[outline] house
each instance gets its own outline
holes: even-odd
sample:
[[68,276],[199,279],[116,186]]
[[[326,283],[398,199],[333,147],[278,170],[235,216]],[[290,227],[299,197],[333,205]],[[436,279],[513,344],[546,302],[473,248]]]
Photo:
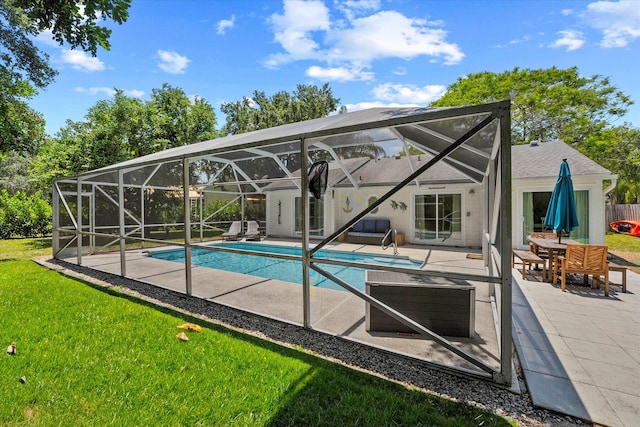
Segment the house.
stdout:
[[512,238],[514,247],[525,247],[527,234],[533,231],[545,231],[544,218],[562,160],[566,158],[570,166],[580,226],[573,230],[570,235],[572,239],[595,244],[604,244],[606,227],[605,220],[605,207],[606,195],[615,188],[617,176],[566,144],[556,141],[512,146]]
[[[564,143],[556,141],[512,146],[512,187],[511,194],[512,216],[512,246],[525,247],[527,233],[544,230],[544,216],[558,173],[561,161],[566,158],[570,166],[574,183],[580,226],[571,233],[571,238],[593,243],[604,243],[604,217],[606,193],[615,187],[615,175]],[[389,218],[392,225],[407,243],[417,244],[472,247],[480,247],[482,243],[483,186],[470,178],[459,169],[443,162],[437,162],[416,180],[401,188],[366,218]],[[309,198],[310,236],[314,238],[326,237],[355,217],[360,212],[383,196],[409,173],[433,159],[429,154],[408,156],[397,156],[378,159],[358,158],[330,162],[327,191],[322,199]],[[301,232],[301,208],[299,188],[291,182],[279,182],[265,186],[267,234],[274,237],[299,237]],[[292,175],[299,178],[299,170]]]

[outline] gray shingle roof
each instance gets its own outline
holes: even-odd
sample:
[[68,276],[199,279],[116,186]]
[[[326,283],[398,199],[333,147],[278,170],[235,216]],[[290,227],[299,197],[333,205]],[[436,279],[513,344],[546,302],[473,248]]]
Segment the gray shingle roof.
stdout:
[[[408,177],[411,172],[409,163],[407,158],[398,156],[378,159],[369,161],[360,168],[354,174],[354,178],[365,185],[394,185]],[[468,177],[453,167],[443,162],[437,162],[419,177],[419,182],[472,182]],[[412,156],[414,169],[417,169],[433,157],[429,155]],[[352,185],[345,179],[335,186],[348,186]]]
[[[610,175],[611,172],[563,142],[557,141],[539,143],[537,146],[525,145],[512,146],[512,178],[516,179],[557,177],[562,159],[567,158],[573,176],[588,175]],[[394,185],[407,177],[410,173],[407,158],[403,156],[374,159],[361,158],[343,160],[345,167],[352,173],[355,180],[365,186],[388,185]],[[443,162],[438,162],[420,176],[420,183],[449,183],[472,182],[468,177],[453,167]],[[352,186],[336,162],[330,162],[329,184],[338,187]],[[415,170],[433,157],[429,155],[411,156]],[[291,182],[271,183],[264,191],[272,191],[277,189],[294,188]],[[299,170],[292,174],[299,177]]]
[[566,158],[569,164],[572,176],[587,175],[610,175],[611,172],[593,161],[568,145],[559,141],[552,141],[550,142],[541,142],[537,146],[531,145],[520,145],[512,146],[512,179],[538,178],[545,177],[557,177],[562,160]]

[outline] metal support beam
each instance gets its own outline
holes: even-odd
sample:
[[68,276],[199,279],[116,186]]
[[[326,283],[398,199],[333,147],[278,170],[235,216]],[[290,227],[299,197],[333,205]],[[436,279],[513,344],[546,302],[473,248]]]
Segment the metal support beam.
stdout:
[[512,226],[511,222],[512,216],[511,191],[512,173],[510,135],[511,129],[510,108],[502,108],[500,112],[500,125],[499,129],[500,139],[500,160],[501,165],[500,174],[500,197],[502,201],[500,208],[501,212],[500,230],[501,276],[502,280],[501,305],[501,317],[500,321],[501,329],[501,365],[500,376],[494,377],[495,381],[507,385],[511,385],[512,369],[512,272],[510,263],[511,259],[510,254],[512,246]]
[[303,289],[303,323],[306,328],[311,328],[310,275],[310,262],[309,231],[310,221],[308,193],[309,184],[308,179],[308,142],[304,138],[301,142],[301,209],[303,217],[302,226],[302,245]]
[[183,160],[183,190],[184,212],[184,235],[185,245],[184,249],[185,253],[185,269],[186,291],[187,295],[192,295],[192,281],[191,258],[191,220],[190,216],[191,214],[189,194],[190,187],[189,176],[190,178],[189,163],[188,157]]
[[119,232],[121,277],[126,277],[126,240],[125,217],[125,212],[124,205],[125,201],[124,196],[124,169],[118,169],[118,204]]
[[82,265],[82,254],[83,250],[82,245],[83,240],[82,231],[82,194],[83,196],[82,187],[82,182],[79,177],[76,183],[77,192],[76,207],[77,224],[76,233],[77,261],[78,265]]

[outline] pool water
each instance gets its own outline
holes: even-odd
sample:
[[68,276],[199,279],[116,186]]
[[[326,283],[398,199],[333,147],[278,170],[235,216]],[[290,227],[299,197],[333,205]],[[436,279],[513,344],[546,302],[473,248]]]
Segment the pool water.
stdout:
[[[279,259],[270,257],[197,249],[191,249],[192,265],[211,268],[261,277],[297,283],[302,283],[302,265],[301,261]],[[422,263],[403,257],[397,257],[371,254],[329,250],[319,250],[314,257],[355,262],[409,268],[419,268]],[[323,269],[364,292],[365,286],[365,269],[334,265],[322,264]],[[301,256],[301,248],[297,247],[257,243],[234,242],[216,245],[236,249]],[[184,250],[180,249],[159,251],[148,254],[153,258],[184,263]],[[311,269],[310,274],[311,285],[324,288],[343,290],[343,288]]]

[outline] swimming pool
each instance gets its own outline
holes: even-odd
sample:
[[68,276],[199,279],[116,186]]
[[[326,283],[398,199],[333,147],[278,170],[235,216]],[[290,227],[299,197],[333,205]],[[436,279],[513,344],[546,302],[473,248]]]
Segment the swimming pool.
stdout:
[[[279,259],[271,257],[208,250],[194,248],[191,253],[192,265],[211,268],[261,277],[298,283],[302,284],[302,265],[301,261]],[[405,257],[397,257],[371,254],[329,250],[320,250],[315,254],[315,258],[323,258],[371,264],[419,269],[421,263]],[[235,242],[216,245],[243,250],[301,256],[301,248],[296,247],[259,243]],[[334,265],[322,264],[323,269],[363,291],[365,287],[365,269]],[[170,261],[184,263],[184,250],[180,249],[157,251],[149,253],[150,257]],[[343,290],[343,288],[311,269],[310,276],[312,286]]]

